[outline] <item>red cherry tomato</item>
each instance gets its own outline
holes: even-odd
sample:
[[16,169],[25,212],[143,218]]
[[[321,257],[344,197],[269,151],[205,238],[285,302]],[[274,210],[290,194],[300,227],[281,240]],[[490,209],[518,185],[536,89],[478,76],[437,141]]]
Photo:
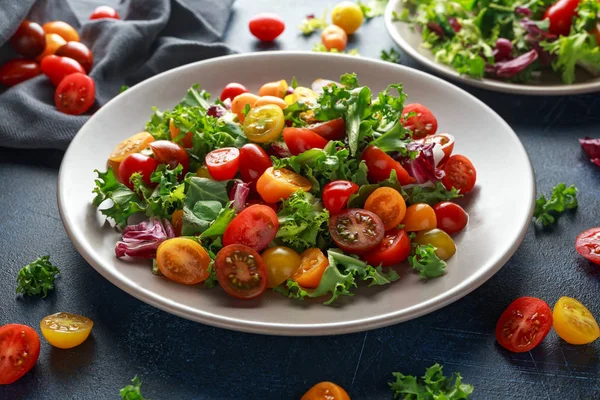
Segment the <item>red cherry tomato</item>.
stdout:
[[375,214],[369,211],[361,209],[350,209],[342,212],[331,217],[329,223],[329,230],[331,237],[338,246],[343,250],[352,253],[361,254],[373,249],[378,246],[384,236],[384,225],[380,218]]
[[411,184],[415,181],[401,165],[380,149],[371,145],[366,148],[361,157],[361,159],[365,161],[368,169],[368,180],[374,183],[383,181],[389,178],[392,170],[395,170],[398,179],[401,185]]
[[553,320],[552,311],[546,302],[540,299],[531,297],[521,297],[512,302],[499,318],[496,328],[496,339],[501,346],[512,352],[526,352],[536,347],[541,342],[551,329]]
[[547,9],[544,15],[544,19],[549,19],[550,23],[549,32],[556,35],[569,36],[573,18],[576,16],[576,10],[581,0],[560,0]]
[[68,57],[75,60],[82,66],[86,73],[89,73],[92,68],[93,60],[93,55],[87,46],[80,42],[76,41],[70,41],[57,49],[55,56]]
[[90,77],[82,73],[74,73],[64,77],[56,89],[54,98],[57,109],[64,113],[74,115],[79,115],[84,113],[90,109],[95,100],[95,83]]
[[249,183],[255,187],[255,184],[265,171],[267,169],[272,166],[272,162],[265,150],[258,145],[253,143],[250,143],[243,146],[240,150],[239,166],[240,170],[240,174],[243,181]]
[[43,52],[46,46],[46,36],[42,27],[36,23],[25,19],[19,26],[13,35],[10,40],[10,46],[18,53],[29,58],[35,58]]
[[247,208],[253,205],[264,205],[269,207],[272,209],[277,213],[279,210],[279,204],[275,203],[267,203],[265,202],[261,199],[251,199],[246,202],[245,207],[246,208]]
[[0,327],[0,385],[10,384],[16,381],[26,374],[36,363],[39,357],[40,351],[40,340],[38,335],[35,330],[28,326],[17,324],[8,324]]
[[437,226],[440,229],[451,235],[460,231],[465,228],[468,222],[468,215],[460,205],[450,202],[440,202],[433,207],[436,216]]
[[152,187],[157,184],[151,181],[151,176],[160,163],[154,158],[138,153],[134,153],[127,156],[121,163],[119,167],[119,175],[121,182],[122,182],[131,189],[134,189],[133,184],[130,180],[131,175],[138,172],[142,175],[143,182],[148,186]]
[[189,156],[183,147],[176,143],[166,140],[159,140],[150,143],[150,147],[156,159],[159,163],[166,164],[172,169],[176,168],[180,163],[183,168],[182,175],[185,175],[189,169]]
[[239,299],[249,299],[254,298],[262,294],[265,290],[267,285],[268,277],[265,264],[261,256],[253,249],[247,246],[238,244],[234,244],[226,246],[218,252],[215,258],[215,265],[217,278],[221,287],[230,295]]
[[221,101],[225,101],[227,99],[233,100],[234,98],[240,94],[249,92],[248,91],[246,87],[239,83],[232,82],[232,83],[227,84],[224,88],[221,93],[220,98]]
[[343,180],[339,180],[330,182],[324,186],[322,193],[323,204],[328,211],[333,215],[338,213],[345,209],[347,206],[348,201],[351,195],[357,193],[359,189],[358,185],[352,182]]
[[234,178],[238,170],[240,159],[240,151],[234,147],[224,147],[226,148],[215,149],[206,155],[205,160],[206,165],[211,176],[216,180],[228,180]]
[[464,156],[460,155],[453,155],[448,160],[443,167],[445,174],[442,180],[443,185],[449,190],[453,187],[459,190],[461,194],[465,194],[471,191],[476,183],[476,171],[470,160]]
[[79,73],[86,74],[84,69],[75,59],[53,55],[50,55],[43,58],[41,62],[41,70],[50,80],[55,87],[68,75],[79,72]]
[[435,134],[438,126],[437,120],[431,111],[426,107],[417,103],[413,104],[409,104],[405,106],[402,115],[405,117],[411,112],[417,114],[407,118],[403,118],[402,117],[404,127],[410,129],[413,133],[413,138],[418,139],[426,136]]
[[600,265],[600,227],[592,228],[585,231],[578,235],[575,244],[577,252],[584,257],[590,261],[596,264]]
[[444,153],[444,157],[439,162],[440,165],[446,162],[451,155],[454,147],[455,139],[452,135],[445,133],[441,133],[429,136],[422,139],[415,140],[416,142],[420,142],[425,144],[434,143],[441,145],[441,148]]
[[329,141],[332,140],[340,140],[344,137],[345,133],[345,123],[343,118],[338,118],[329,121],[315,124],[307,126],[307,130],[308,129]]
[[302,153],[305,151],[315,148],[323,149],[327,145],[328,141],[319,135],[306,128],[299,128],[287,127],[283,129],[283,139],[288,148],[293,155],[297,155]]
[[40,67],[36,62],[22,59],[14,59],[5,63],[0,69],[0,84],[7,86],[12,86],[34,77],[38,75],[42,72]]
[[370,251],[363,256],[364,261],[373,266],[390,266],[398,264],[406,260],[410,254],[411,248],[410,239],[404,230],[393,229],[387,232],[386,232],[382,240],[376,248]]
[[268,42],[275,40],[285,29],[285,22],[278,15],[271,13],[261,13],[252,18],[249,23],[249,29],[252,34],[261,41]]
[[92,20],[105,18],[116,19],[120,19],[120,17],[116,10],[114,8],[107,6],[99,6],[94,10],[89,19]]
[[234,218],[227,227],[223,235],[223,245],[226,246],[232,244],[241,244],[249,247],[259,252],[265,249],[275,237],[279,226],[278,222],[277,215],[273,209],[265,205],[254,205],[245,209]]

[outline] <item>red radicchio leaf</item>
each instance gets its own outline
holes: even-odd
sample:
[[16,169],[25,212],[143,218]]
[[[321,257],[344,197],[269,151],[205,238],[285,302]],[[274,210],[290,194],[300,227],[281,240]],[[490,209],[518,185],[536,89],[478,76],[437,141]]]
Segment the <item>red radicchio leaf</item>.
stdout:
[[493,66],[494,68],[495,75],[499,77],[509,78],[513,77],[525,69],[538,58],[538,54],[536,50],[532,50],[524,54],[509,61],[502,61],[497,63]]
[[233,207],[238,213],[242,211],[245,207],[247,198],[250,193],[250,185],[247,183],[239,181],[235,181],[233,186],[229,194],[229,198],[233,203]]
[[591,162],[599,166],[600,166],[600,139],[589,138],[587,137],[583,139],[578,139],[584,151],[589,158]]
[[292,155],[284,141],[277,141],[272,143],[271,142],[270,148],[275,156],[280,157],[278,158],[283,158],[292,156]]
[[426,144],[414,141],[407,144],[407,150],[410,152],[415,151],[419,152],[418,156],[412,160],[408,157],[403,157],[398,160],[406,170],[419,184],[431,181],[437,181],[443,178],[445,174],[443,170],[435,167],[435,161],[433,149],[436,143],[428,143]]
[[116,243],[115,252],[118,259],[124,256],[146,258],[155,258],[157,247],[165,240],[175,236],[174,231],[169,221],[166,219],[161,220],[156,218],[151,218],[139,224],[127,226],[123,231],[122,240]]

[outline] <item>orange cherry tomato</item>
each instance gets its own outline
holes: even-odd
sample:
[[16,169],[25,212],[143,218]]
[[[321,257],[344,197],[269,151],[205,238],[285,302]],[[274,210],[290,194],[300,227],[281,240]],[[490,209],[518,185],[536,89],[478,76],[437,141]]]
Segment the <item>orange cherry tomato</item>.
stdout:
[[339,51],[343,51],[346,47],[348,39],[346,32],[343,29],[336,25],[330,25],[322,31],[321,38],[323,45],[330,51],[334,48]]
[[[187,132],[187,134],[182,139],[178,141],[184,148],[189,148],[193,147],[192,136],[192,132]],[[174,120],[171,118],[169,122],[169,128],[171,136],[171,138],[174,142],[176,138],[177,138],[180,133],[180,129],[174,125]]]
[[242,112],[247,104],[252,108],[253,108],[260,97],[256,95],[251,93],[242,93],[234,98],[231,105],[231,111],[237,115],[240,122],[243,122],[245,117]]
[[57,34],[63,38],[66,42],[73,41],[80,42],[80,38],[74,27],[65,22],[61,21],[50,21],[41,26],[47,35],[51,33]]
[[112,168],[118,178],[119,167],[121,163],[128,155],[142,151],[149,146],[149,144],[155,140],[151,134],[147,132],[141,132],[134,135],[118,144],[108,157],[107,167],[112,167]]
[[181,236],[182,232],[183,214],[183,210],[178,210],[174,211],[171,217],[171,224],[175,233],[176,236]]
[[348,393],[341,387],[331,382],[320,382],[314,386],[302,396],[301,400],[350,400]]
[[376,214],[383,221],[385,232],[398,226],[404,218],[406,213],[406,204],[404,199],[400,193],[394,189],[389,187],[380,187],[373,192],[367,199],[364,206],[365,209]]
[[319,285],[321,278],[324,273],[325,269],[329,266],[329,262],[321,250],[317,248],[311,248],[304,251],[301,255],[301,260],[300,265],[291,278],[301,286],[305,288],[315,288]]
[[282,110],[286,108],[288,104],[287,105],[286,101],[281,98],[273,96],[261,96],[257,101],[255,104],[255,108],[263,105],[272,104],[279,106]]
[[170,238],[161,243],[157,250],[156,258],[159,270],[167,279],[184,284],[196,284],[205,280],[210,276],[209,267],[211,260],[206,250],[197,241],[187,238]]
[[424,203],[418,203],[410,206],[406,209],[406,213],[404,218],[401,223],[404,224],[404,230],[410,232],[426,230],[430,230],[436,228],[437,222],[436,215],[432,207]]
[[284,80],[279,80],[281,81],[270,82],[263,85],[259,90],[259,96],[272,96],[280,98],[284,97],[288,88],[288,83]]
[[285,168],[277,169],[270,167],[261,175],[257,182],[257,191],[266,203],[276,203],[282,199],[285,200],[293,193],[299,190],[307,192],[311,190],[312,186],[309,180],[302,176]]
[[46,34],[46,46],[44,50],[36,59],[38,62],[42,60],[46,56],[55,54],[58,49],[68,42],[59,35],[55,33]]

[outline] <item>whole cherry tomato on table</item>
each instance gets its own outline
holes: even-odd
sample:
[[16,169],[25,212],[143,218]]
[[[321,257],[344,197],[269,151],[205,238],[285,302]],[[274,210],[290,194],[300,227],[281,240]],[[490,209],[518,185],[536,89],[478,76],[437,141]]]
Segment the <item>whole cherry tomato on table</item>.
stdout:
[[547,303],[540,299],[531,297],[521,297],[512,302],[499,318],[496,328],[496,339],[501,346],[512,352],[526,352],[536,347],[543,340],[550,330],[552,326],[553,319],[551,310]]
[[29,58],[34,58],[40,55],[44,50],[46,46],[46,34],[40,25],[34,22],[25,19],[19,26],[13,35],[10,40],[10,46],[18,53]]
[[57,34],[62,37],[66,42],[73,41],[79,42],[80,38],[77,32],[74,27],[63,21],[52,21],[44,24],[42,28],[46,34],[52,33]]
[[253,35],[260,40],[266,42],[270,42],[276,39],[285,29],[285,22],[278,15],[271,13],[261,13],[252,18],[249,23],[249,29],[252,34]]
[[248,89],[240,83],[233,82],[226,85],[222,91],[220,97],[220,101],[224,101],[227,99],[233,100],[237,96],[243,93],[247,93]]
[[79,115],[84,113],[90,109],[95,100],[95,83],[90,77],[82,73],[73,73],[63,78],[56,89],[54,98],[57,109],[64,113],[74,115]]
[[580,345],[591,343],[600,337],[600,328],[592,314],[582,303],[573,298],[565,297],[561,297],[554,306],[553,313],[553,325],[556,332],[562,339],[571,344]]
[[558,35],[568,36],[569,34],[573,19],[576,15],[576,10],[581,0],[559,0],[547,9],[544,15],[544,19],[548,19],[550,21],[550,25],[548,31],[553,34]]
[[73,59],[78,62],[84,69],[87,74],[91,71],[93,63],[93,55],[89,48],[82,43],[75,41],[69,41],[64,45],[58,48],[55,54],[57,56],[68,57]]
[[341,52],[345,49],[347,44],[348,38],[346,33],[343,29],[336,25],[330,25],[322,31],[321,37],[322,43],[329,51],[335,49]]
[[[405,105],[402,114],[403,116],[401,120],[405,128],[410,129],[413,133],[413,138],[416,139],[435,134],[437,130],[438,124],[437,120],[431,111],[426,107],[417,103]],[[407,117],[409,113],[414,113],[415,115]]]
[[166,164],[172,169],[176,168],[180,163],[183,168],[181,177],[185,175],[189,169],[189,156],[183,147],[173,142],[166,140],[158,140],[150,143],[149,146],[151,149],[154,156],[159,163]]
[[335,6],[332,11],[331,19],[333,24],[343,29],[348,35],[352,34],[359,29],[363,22],[364,18],[363,12],[358,4],[348,1],[343,1]]
[[12,86],[39,75],[42,71],[39,65],[35,61],[20,59],[14,59],[7,62],[0,67],[0,84],[7,86]]
[[120,17],[116,10],[114,8],[107,6],[98,6],[93,12],[88,19],[92,20],[105,18],[114,19],[120,19]]
[[50,80],[54,86],[58,86],[65,77],[71,74],[79,72],[79,73],[86,74],[84,69],[75,59],[53,55],[42,58],[41,67],[42,71]]
[[35,330],[28,326],[17,324],[9,324],[0,327],[0,385],[11,384],[26,374],[35,364],[39,358],[40,350],[40,340],[38,335]]
[[230,295],[239,299],[251,299],[260,296],[265,290],[267,286],[268,278],[266,267],[262,257],[252,248],[244,245],[236,244],[224,246],[218,253],[215,258],[215,266],[217,278],[221,287]]
[[323,203],[325,207],[332,215],[340,212],[346,208],[350,196],[358,192],[359,186],[352,182],[344,180],[331,181],[323,187],[322,194]]

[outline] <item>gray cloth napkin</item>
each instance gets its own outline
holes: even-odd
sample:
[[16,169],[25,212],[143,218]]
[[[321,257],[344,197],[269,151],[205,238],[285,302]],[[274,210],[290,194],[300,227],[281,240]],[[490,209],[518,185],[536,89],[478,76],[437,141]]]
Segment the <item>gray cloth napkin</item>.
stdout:
[[16,56],[7,42],[22,20],[26,18],[42,24],[49,21],[62,20],[74,26],[81,36],[81,41],[91,49],[94,57],[94,64],[90,74],[96,84],[96,104],[83,116],[71,116],[60,113],[54,106],[54,88],[48,79],[42,75],[7,89],[0,89],[0,146],[23,148],[51,148],[64,149],[93,112],[119,93],[122,85],[130,86],[164,71],[192,62],[234,53],[221,42],[230,14],[233,0],[130,0],[114,5],[123,20],[112,20],[108,19],[89,21],[89,16],[96,5],[110,4],[110,0],[98,2],[94,0],[11,0],[2,2],[0,9],[0,64]]

